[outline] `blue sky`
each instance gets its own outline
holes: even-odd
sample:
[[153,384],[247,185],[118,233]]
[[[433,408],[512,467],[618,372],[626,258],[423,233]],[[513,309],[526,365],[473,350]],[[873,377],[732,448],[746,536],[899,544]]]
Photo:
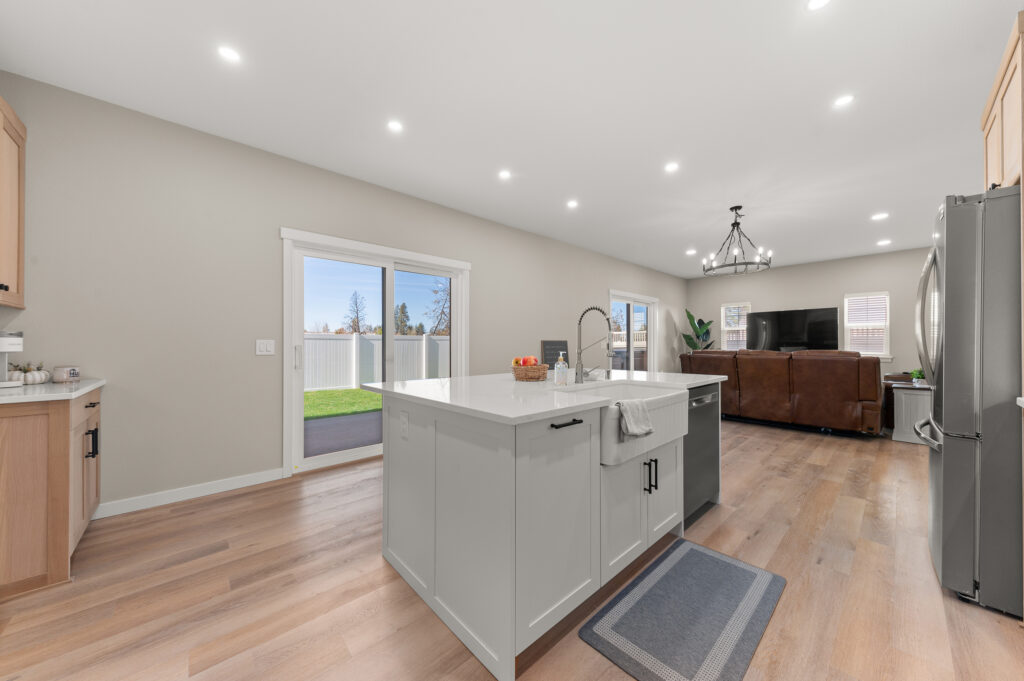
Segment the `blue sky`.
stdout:
[[[304,313],[304,325],[307,330],[312,330],[316,324],[326,322],[332,331],[342,326],[348,315],[350,298],[353,291],[357,289],[366,301],[368,323],[372,326],[381,324],[382,296],[382,268],[318,258],[306,257],[304,271],[305,306]],[[410,325],[414,326],[420,322],[429,327],[427,315],[433,300],[432,288],[436,277],[406,272],[395,271],[395,304],[406,302],[410,316]]]

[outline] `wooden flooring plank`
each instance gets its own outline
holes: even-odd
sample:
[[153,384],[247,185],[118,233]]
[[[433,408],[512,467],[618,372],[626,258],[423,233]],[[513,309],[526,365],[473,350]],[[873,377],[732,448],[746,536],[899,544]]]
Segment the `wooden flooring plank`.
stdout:
[[[381,557],[381,466],[380,459],[93,522],[74,557],[74,582],[0,603],[0,681],[225,681],[246,680],[325,681],[329,679],[484,681],[493,678]],[[789,582],[747,673],[746,681],[1020,681],[1024,662],[1024,630],[1016,620],[961,602],[938,586],[930,563],[927,541],[927,449],[881,438],[835,436],[726,420],[723,424],[723,500],[686,528],[686,538],[783,575]],[[524,681],[623,681],[630,678],[579,638],[577,625],[520,676]]]

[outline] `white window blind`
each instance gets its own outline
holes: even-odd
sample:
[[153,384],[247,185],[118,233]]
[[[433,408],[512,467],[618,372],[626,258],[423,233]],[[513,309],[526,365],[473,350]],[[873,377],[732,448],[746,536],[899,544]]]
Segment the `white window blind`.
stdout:
[[729,303],[721,305],[721,349],[726,350],[737,350],[746,348],[746,337],[747,315],[750,310],[750,303]]
[[889,294],[885,293],[848,294],[845,298],[845,346],[847,350],[856,351],[863,354],[885,356],[889,354],[890,339],[889,320]]

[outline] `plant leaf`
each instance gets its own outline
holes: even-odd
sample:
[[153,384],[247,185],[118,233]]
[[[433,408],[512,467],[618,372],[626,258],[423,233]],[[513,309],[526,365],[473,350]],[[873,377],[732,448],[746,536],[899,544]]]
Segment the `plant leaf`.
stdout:
[[695,350],[700,349],[700,344],[697,339],[692,336],[688,334],[683,334],[683,337],[690,349]]
[[693,314],[687,308],[685,311],[689,323],[695,335],[698,336],[700,335],[699,328],[698,324]]

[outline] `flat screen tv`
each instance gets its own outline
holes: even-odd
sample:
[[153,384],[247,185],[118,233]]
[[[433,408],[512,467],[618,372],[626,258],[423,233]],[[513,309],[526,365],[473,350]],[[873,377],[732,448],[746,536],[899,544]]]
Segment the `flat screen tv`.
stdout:
[[826,308],[747,313],[746,349],[757,350],[771,350],[787,352],[799,350],[818,349],[838,349],[838,307]]

